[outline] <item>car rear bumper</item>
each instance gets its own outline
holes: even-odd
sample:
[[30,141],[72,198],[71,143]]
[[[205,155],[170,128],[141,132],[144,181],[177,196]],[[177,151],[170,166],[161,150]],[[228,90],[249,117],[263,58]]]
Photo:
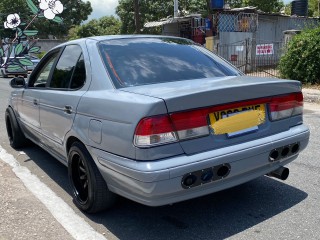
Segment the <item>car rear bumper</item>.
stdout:
[[[140,203],[151,206],[159,206],[173,203],[205,195],[235,186],[246,182],[268,173],[276,169],[289,163],[298,157],[298,155],[308,144],[310,132],[307,126],[303,125],[299,125],[285,132],[248,142],[232,146],[187,156],[188,155],[181,155],[170,158],[157,161],[136,161],[120,157],[95,148],[87,147],[92,155],[98,166],[111,191]],[[186,187],[182,185],[183,179],[189,174],[197,172],[198,173],[206,169],[222,165],[226,165],[230,166],[230,171],[226,177],[220,179],[197,184],[197,186]],[[293,153],[291,152],[275,161],[271,162],[269,158],[272,151],[276,149],[282,149],[286,146],[291,146],[294,144],[299,144],[299,151]]]

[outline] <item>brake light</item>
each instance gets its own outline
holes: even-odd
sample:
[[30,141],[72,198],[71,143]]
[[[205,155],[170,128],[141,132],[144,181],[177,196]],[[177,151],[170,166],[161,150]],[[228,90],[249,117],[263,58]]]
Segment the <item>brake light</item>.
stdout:
[[274,121],[298,115],[301,115],[303,112],[303,96],[301,92],[297,93],[295,93],[283,96],[275,97],[272,98],[270,103],[269,105],[271,121]]
[[208,110],[196,110],[193,111],[157,116],[145,118],[140,121],[136,129],[135,134],[135,145],[141,147],[145,147],[168,143],[192,138],[204,136],[209,134],[209,130],[208,126],[207,119]]
[[168,115],[161,115],[159,116],[149,117],[141,120],[138,125],[135,132],[135,145],[141,147],[145,147],[157,145],[167,143],[174,142],[178,140],[170,119]]

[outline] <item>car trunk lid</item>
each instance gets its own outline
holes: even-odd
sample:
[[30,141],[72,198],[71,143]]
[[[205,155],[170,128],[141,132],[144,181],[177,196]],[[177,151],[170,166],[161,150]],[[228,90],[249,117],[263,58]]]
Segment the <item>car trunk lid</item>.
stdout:
[[[175,129],[177,132],[180,143],[185,153],[190,154],[252,140],[287,130],[290,126],[298,124],[302,121],[301,117],[294,120],[290,117],[273,121],[270,120],[269,104],[273,96],[285,96],[291,93],[296,93],[301,92],[301,84],[296,81],[242,76],[240,77],[230,77],[194,80],[142,86],[121,89],[124,91],[156,97],[164,100]],[[206,117],[204,120],[203,115],[204,113]]]

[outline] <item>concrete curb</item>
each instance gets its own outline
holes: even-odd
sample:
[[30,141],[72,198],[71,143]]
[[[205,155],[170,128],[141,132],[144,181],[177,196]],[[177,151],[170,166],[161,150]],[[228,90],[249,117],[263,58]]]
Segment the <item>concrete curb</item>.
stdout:
[[304,101],[307,102],[312,103],[316,103],[320,104],[320,90],[317,89],[303,88],[302,92],[303,92],[304,97]]

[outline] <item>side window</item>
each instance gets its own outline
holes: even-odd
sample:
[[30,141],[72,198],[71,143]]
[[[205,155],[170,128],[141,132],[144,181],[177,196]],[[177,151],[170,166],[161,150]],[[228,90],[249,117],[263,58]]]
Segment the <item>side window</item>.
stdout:
[[86,74],[84,60],[83,54],[82,53],[79,59],[75,68],[74,73],[72,79],[70,88],[73,89],[77,89],[81,88],[84,84],[86,79]]
[[32,87],[45,87],[47,82],[49,78],[50,73],[54,63],[58,55],[58,51],[57,53],[53,54],[47,61],[44,65],[39,71],[32,84],[32,81],[29,86]]
[[66,46],[54,70],[50,84],[50,88],[67,89],[71,88],[70,87],[71,79],[74,73],[79,59],[82,54],[81,47],[77,45],[69,45],[67,46]]

